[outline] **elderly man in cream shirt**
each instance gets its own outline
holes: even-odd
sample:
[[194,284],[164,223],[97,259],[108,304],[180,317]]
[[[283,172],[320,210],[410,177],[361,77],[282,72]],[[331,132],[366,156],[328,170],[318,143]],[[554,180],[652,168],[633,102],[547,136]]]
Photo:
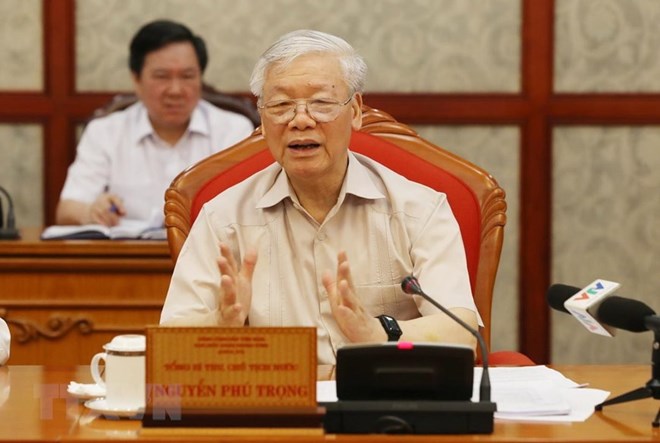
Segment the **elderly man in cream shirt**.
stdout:
[[0,319],[0,365],[4,364],[8,360],[10,353],[10,332],[7,324],[4,319]]
[[317,31],[301,30],[284,35],[261,56],[252,74],[251,89],[258,98],[263,133],[275,163],[215,197],[205,205],[194,224],[178,258],[161,316],[162,325],[277,326],[311,326],[317,329],[318,364],[335,364],[337,347],[350,343],[376,343],[396,340],[476,344],[474,337],[423,298],[405,294],[400,287],[401,279],[413,273],[428,293],[474,328],[480,320],[471,293],[464,248],[458,226],[445,195],[404,178],[367,157],[350,151],[351,132],[361,127],[362,92],[366,70],[365,62],[345,40]]

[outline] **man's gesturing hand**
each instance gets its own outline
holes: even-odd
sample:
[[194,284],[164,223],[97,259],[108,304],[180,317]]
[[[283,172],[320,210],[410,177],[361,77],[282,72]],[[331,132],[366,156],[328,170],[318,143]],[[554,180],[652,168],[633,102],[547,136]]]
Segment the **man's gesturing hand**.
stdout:
[[332,312],[342,332],[350,342],[387,342],[387,337],[378,319],[370,315],[357,297],[351,275],[349,263],[345,252],[341,251],[338,255],[338,267],[335,281],[331,271],[325,271],[322,278],[323,285],[327,291]]
[[257,259],[257,252],[253,248],[247,251],[239,268],[228,245],[220,243],[220,256],[217,261],[221,275],[221,299],[219,305],[218,320],[219,326],[244,326],[250,309],[252,290],[252,278]]

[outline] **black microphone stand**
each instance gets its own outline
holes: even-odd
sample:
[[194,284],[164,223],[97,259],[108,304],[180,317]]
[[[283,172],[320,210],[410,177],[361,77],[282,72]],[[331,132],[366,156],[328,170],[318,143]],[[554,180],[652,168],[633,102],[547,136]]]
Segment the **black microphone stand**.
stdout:
[[[644,386],[620,395],[595,406],[595,411],[601,411],[605,406],[632,401],[648,398],[660,399],[660,316],[654,315],[645,317],[644,322],[645,326],[654,333],[652,356],[652,377]],[[660,428],[660,407],[652,424],[653,427]]]
[[476,338],[482,357],[482,375],[480,383],[479,397],[481,402],[490,402],[491,389],[488,368],[489,368],[488,359],[488,351],[482,335],[476,330],[465,323],[465,322],[432,298],[423,291],[416,277],[410,275],[402,281],[401,286],[405,293],[416,294],[422,297],[433,305],[461,326]]

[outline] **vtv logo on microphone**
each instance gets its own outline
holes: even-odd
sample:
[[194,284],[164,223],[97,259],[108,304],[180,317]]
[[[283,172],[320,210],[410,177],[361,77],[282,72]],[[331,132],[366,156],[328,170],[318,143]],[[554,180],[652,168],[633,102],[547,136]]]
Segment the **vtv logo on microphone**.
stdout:
[[586,300],[597,296],[602,293],[605,287],[602,281],[596,280],[593,285],[593,287],[588,287],[582,290],[572,297],[570,298],[577,300]]
[[614,336],[614,330],[602,324],[597,320],[596,316],[598,305],[616,290],[620,287],[619,283],[607,281],[608,280],[597,279],[589,285],[571,297],[564,303],[564,307],[587,329],[593,333],[610,337]]

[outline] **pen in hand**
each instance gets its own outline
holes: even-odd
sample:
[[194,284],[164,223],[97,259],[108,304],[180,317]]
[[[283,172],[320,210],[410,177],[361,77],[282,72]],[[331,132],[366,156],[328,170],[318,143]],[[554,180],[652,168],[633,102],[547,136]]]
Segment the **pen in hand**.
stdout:
[[[118,207],[112,199],[111,195],[110,202],[110,206],[109,211],[112,213],[120,215],[120,211]],[[109,194],[110,188],[107,184],[104,188],[104,192],[105,194]]]
[[97,214],[95,218],[98,222],[107,226],[113,226],[119,223],[121,217],[125,216],[125,209],[122,201],[120,197],[110,192],[110,188],[107,184],[104,188],[104,192],[97,200],[99,205]]

